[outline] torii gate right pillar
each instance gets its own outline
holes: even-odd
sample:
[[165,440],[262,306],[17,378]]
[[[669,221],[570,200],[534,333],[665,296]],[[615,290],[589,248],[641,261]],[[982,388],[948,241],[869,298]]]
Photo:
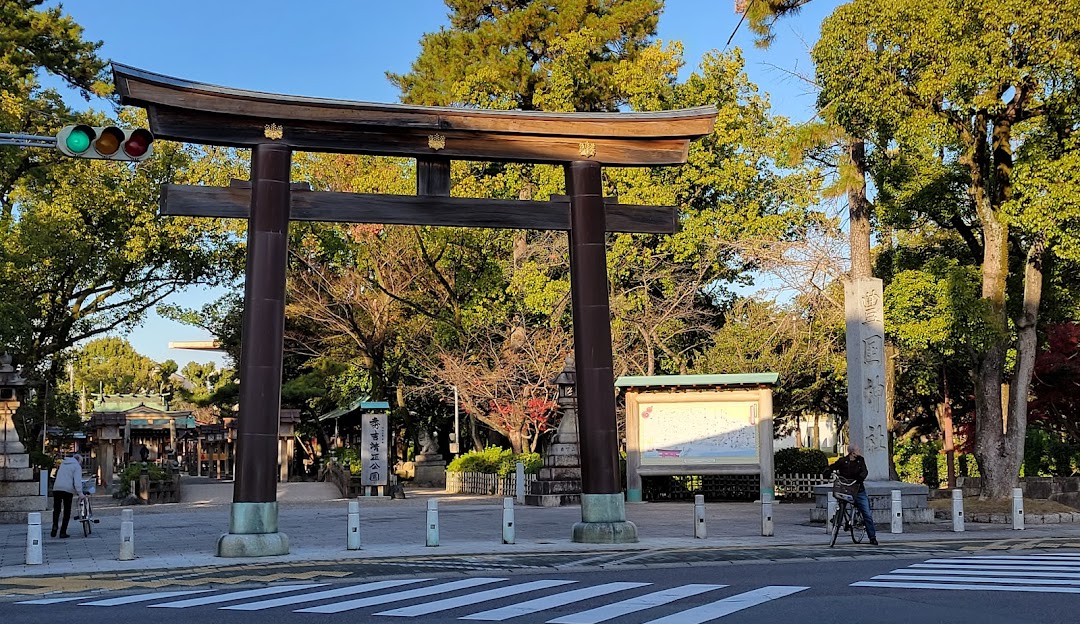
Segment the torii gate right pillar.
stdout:
[[582,467],[581,521],[573,526],[572,541],[582,543],[632,543],[638,541],[636,525],[626,520],[624,502],[619,475],[618,446],[606,257],[606,229],[600,164],[592,161],[576,161],[565,166],[566,185],[571,207],[570,261],[575,353],[577,368],[576,387],[578,394],[579,439]]

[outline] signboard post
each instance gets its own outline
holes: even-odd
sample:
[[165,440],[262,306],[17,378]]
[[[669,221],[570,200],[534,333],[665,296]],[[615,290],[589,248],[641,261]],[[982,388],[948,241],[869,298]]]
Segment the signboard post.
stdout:
[[388,485],[389,468],[388,463],[388,453],[389,441],[387,433],[388,417],[387,413],[370,413],[363,416],[361,431],[361,458],[362,462],[361,483],[364,489],[364,496],[370,495],[372,488],[381,488]]

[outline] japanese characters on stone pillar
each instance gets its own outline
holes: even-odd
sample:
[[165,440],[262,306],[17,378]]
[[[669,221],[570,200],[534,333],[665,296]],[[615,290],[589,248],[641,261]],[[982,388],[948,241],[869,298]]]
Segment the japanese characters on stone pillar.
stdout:
[[885,406],[885,361],[882,281],[876,277],[845,281],[849,428],[850,442],[861,447],[868,469],[868,481],[888,480],[888,437]]
[[362,415],[361,458],[362,463],[361,486],[384,486],[388,484],[388,448],[389,442],[387,432],[388,415],[384,413],[371,413]]

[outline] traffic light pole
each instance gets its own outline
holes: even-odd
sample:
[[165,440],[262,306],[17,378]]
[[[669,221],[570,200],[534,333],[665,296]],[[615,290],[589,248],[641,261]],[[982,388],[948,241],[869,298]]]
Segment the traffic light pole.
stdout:
[[47,148],[55,148],[57,144],[57,137],[48,136],[4,133],[0,133],[0,146],[36,147]]

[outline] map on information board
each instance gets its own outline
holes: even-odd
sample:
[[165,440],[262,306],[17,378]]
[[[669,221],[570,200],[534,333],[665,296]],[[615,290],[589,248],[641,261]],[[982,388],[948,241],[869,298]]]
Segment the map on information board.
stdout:
[[664,402],[650,403],[643,401],[639,403],[639,443],[642,464],[744,464],[758,463],[757,417],[756,402]]

